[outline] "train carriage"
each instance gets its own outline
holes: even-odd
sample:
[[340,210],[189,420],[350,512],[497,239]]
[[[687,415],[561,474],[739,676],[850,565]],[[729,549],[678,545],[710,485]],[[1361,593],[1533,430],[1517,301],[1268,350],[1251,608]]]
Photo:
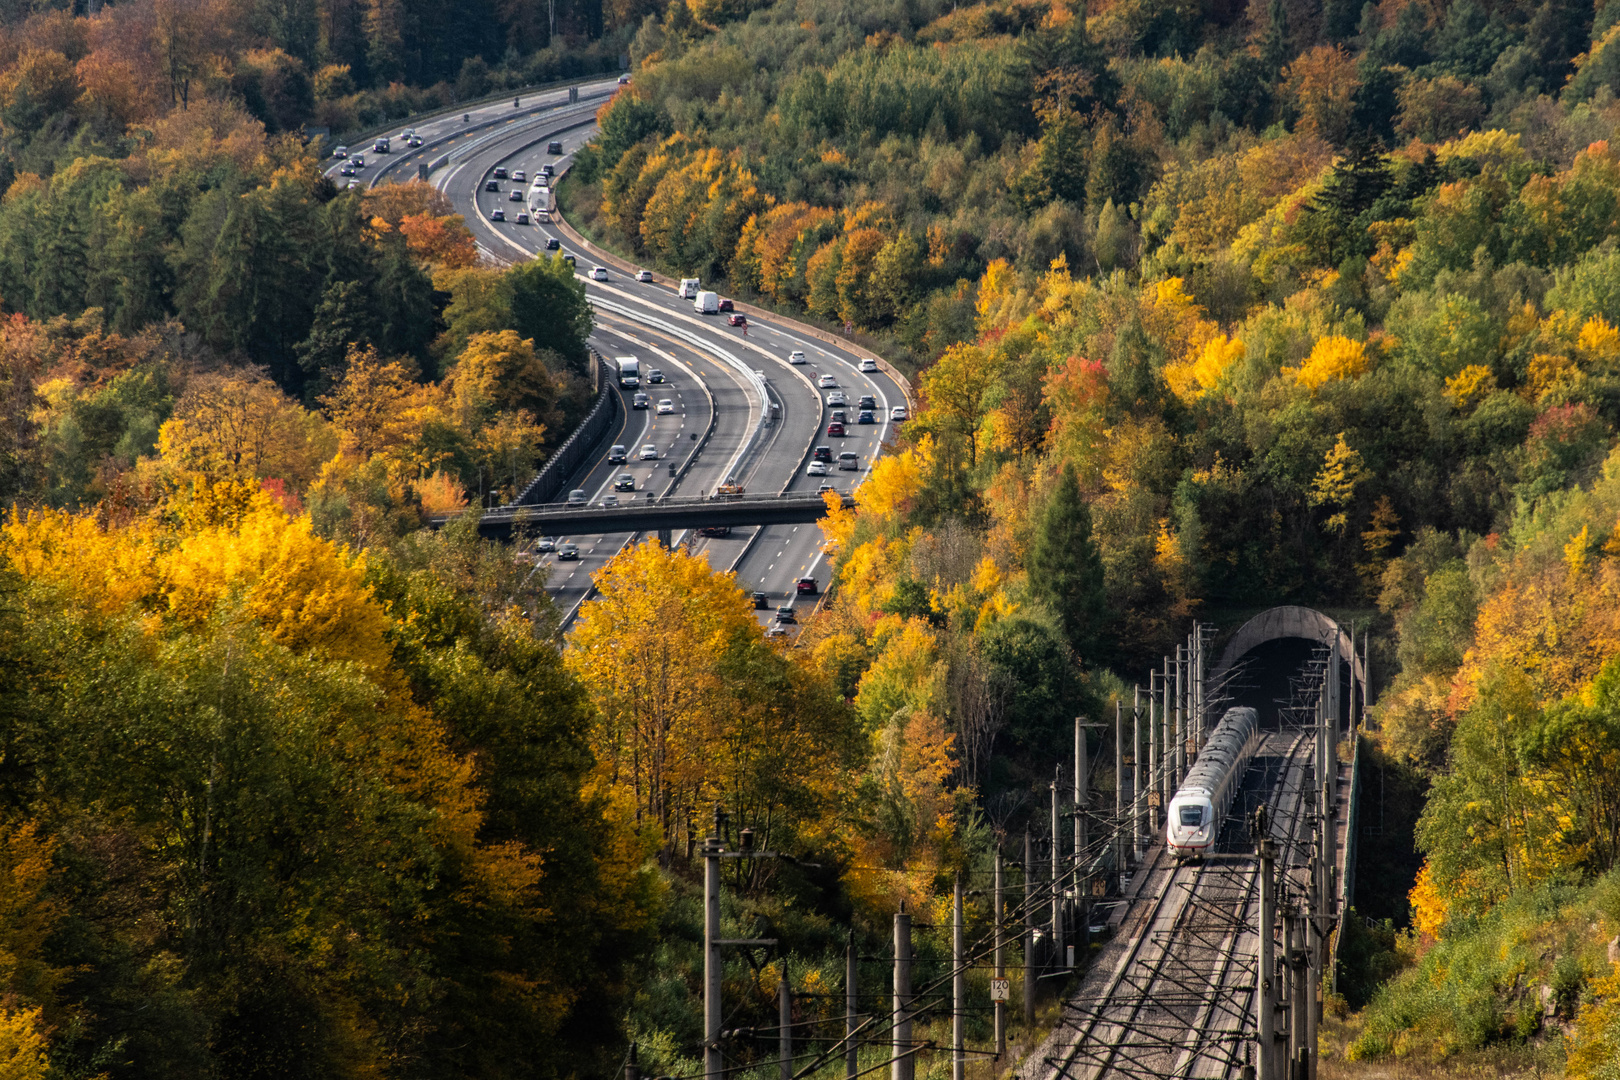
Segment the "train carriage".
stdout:
[[1228,709],[1211,734],[1170,803],[1166,826],[1166,843],[1173,856],[1180,860],[1198,858],[1212,848],[1218,838],[1221,825],[1261,739],[1256,710],[1245,707]]

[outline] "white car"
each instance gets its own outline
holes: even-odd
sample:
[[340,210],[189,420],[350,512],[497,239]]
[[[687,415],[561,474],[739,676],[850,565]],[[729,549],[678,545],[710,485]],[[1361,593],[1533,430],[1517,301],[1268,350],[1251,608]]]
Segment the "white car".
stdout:
[[794,350],[789,354],[788,363],[795,365],[802,365],[807,363],[806,355],[803,350]]
[[550,537],[540,537],[536,544],[536,551],[540,553],[550,553],[554,551],[556,547],[556,542],[554,538]]
[[658,448],[653,444],[644,444],[641,448],[638,455],[639,460],[657,460],[659,456]]
[[608,494],[603,496],[600,506],[604,508],[615,508],[620,504],[616,494]]
[[656,409],[657,414],[662,415],[674,413],[675,409],[672,400],[667,399],[660,399],[657,404]]
[[836,407],[845,406],[847,402],[846,396],[842,390],[833,390],[827,396],[827,405],[831,407]]
[[514,183],[522,183],[526,182],[526,174],[524,170],[516,170],[511,174],[511,178]]
[[830,374],[824,374],[819,377],[818,383],[819,387],[824,389],[837,387],[838,383],[836,377]]
[[594,266],[590,275],[593,280],[605,282],[609,280],[609,274],[607,268],[603,266]]
[[809,463],[807,470],[807,475],[824,477],[828,475],[829,471],[827,463],[822,461],[813,461]]
[[904,421],[908,419],[907,408],[903,405],[896,405],[890,409],[890,419],[894,421]]
[[861,358],[858,363],[858,367],[861,372],[877,372],[879,369],[876,360],[872,358]]
[[649,283],[653,281],[653,276],[650,270],[641,269],[637,271],[635,275],[635,281],[643,283]]

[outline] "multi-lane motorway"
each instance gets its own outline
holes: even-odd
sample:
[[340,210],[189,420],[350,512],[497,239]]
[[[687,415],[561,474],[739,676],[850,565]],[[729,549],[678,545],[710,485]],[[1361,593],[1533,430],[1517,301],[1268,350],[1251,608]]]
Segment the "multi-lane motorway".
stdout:
[[[522,103],[528,115],[506,118],[496,106],[412,125],[427,145],[405,156],[397,143],[382,169],[370,153],[360,175],[366,184],[415,178],[419,159],[431,165],[430,180],[450,197],[487,256],[506,263],[545,254],[548,239],[575,256],[599,323],[591,344],[605,356],[636,355],[643,369],[661,369],[665,383],[641,385],[652,407],[635,410],[626,391],[619,430],[604,442],[595,463],[571,484],[596,504],[609,494],[628,498],[613,485],[624,472],[633,477],[636,498],[707,493],[731,479],[752,493],[815,492],[825,483],[847,493],[863,480],[893,429],[892,410],[908,402],[902,386],[884,371],[861,371],[859,352],[803,333],[773,319],[750,317],[747,328],[729,326],[725,315],[700,315],[668,285],[638,282],[615,267],[604,281],[591,279],[592,267],[609,264],[599,253],[582,249],[553,223],[517,224],[524,203],[511,200],[512,187],[526,192],[527,183],[497,179],[495,192],[484,190],[498,168],[534,176],[543,164],[565,172],[573,152],[594,134],[594,110],[613,89],[611,82],[580,86],[580,104],[570,106],[561,92]],[[811,599],[795,596],[801,576],[826,584],[820,528],[810,524],[735,529],[726,537],[686,538],[718,568],[734,570],[743,589],[768,594],[761,622],[773,621],[777,607]],[[566,619],[589,594],[591,575],[633,538],[630,534],[576,537],[580,558],[553,563],[548,586]],[[857,468],[810,476],[811,457],[817,447],[856,454]],[[846,435],[827,435],[835,391],[845,395]],[[871,424],[856,424],[862,394],[877,399]],[[629,451],[624,465],[607,461],[614,443]],[[640,460],[641,447],[657,447],[657,460]],[[659,415],[659,400],[669,399],[672,411]],[[561,155],[547,152],[553,141],[563,143]],[[677,483],[670,474],[691,461]],[[795,350],[803,354],[803,363],[788,363]],[[510,221],[491,221],[498,208]]]

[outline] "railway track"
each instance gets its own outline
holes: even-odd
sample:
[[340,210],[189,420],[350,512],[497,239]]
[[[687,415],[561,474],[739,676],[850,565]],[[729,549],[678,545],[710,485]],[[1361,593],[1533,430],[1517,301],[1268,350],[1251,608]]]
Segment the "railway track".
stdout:
[[1286,854],[1290,871],[1310,853],[1304,793],[1310,789],[1311,741],[1308,732],[1272,731],[1251,765],[1248,780],[1259,774],[1260,783],[1244,785],[1240,813],[1229,817],[1220,852],[1196,864],[1159,866],[1147,871],[1160,878],[1156,899],[1137,925],[1142,928],[1114,950],[1105,950],[1078,992],[1065,1004],[1063,1019],[1047,1045],[1020,1074],[1024,1079],[1119,1080],[1152,1077],[1179,1080],[1237,1077],[1251,1054],[1259,867],[1242,821],[1262,802],[1271,804],[1269,829]]

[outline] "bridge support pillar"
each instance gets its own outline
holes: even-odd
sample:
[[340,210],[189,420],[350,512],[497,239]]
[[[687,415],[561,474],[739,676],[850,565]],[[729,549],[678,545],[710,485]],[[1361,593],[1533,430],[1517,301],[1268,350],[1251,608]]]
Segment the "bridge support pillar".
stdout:
[[672,545],[672,530],[666,528],[657,530],[657,540],[667,551]]

